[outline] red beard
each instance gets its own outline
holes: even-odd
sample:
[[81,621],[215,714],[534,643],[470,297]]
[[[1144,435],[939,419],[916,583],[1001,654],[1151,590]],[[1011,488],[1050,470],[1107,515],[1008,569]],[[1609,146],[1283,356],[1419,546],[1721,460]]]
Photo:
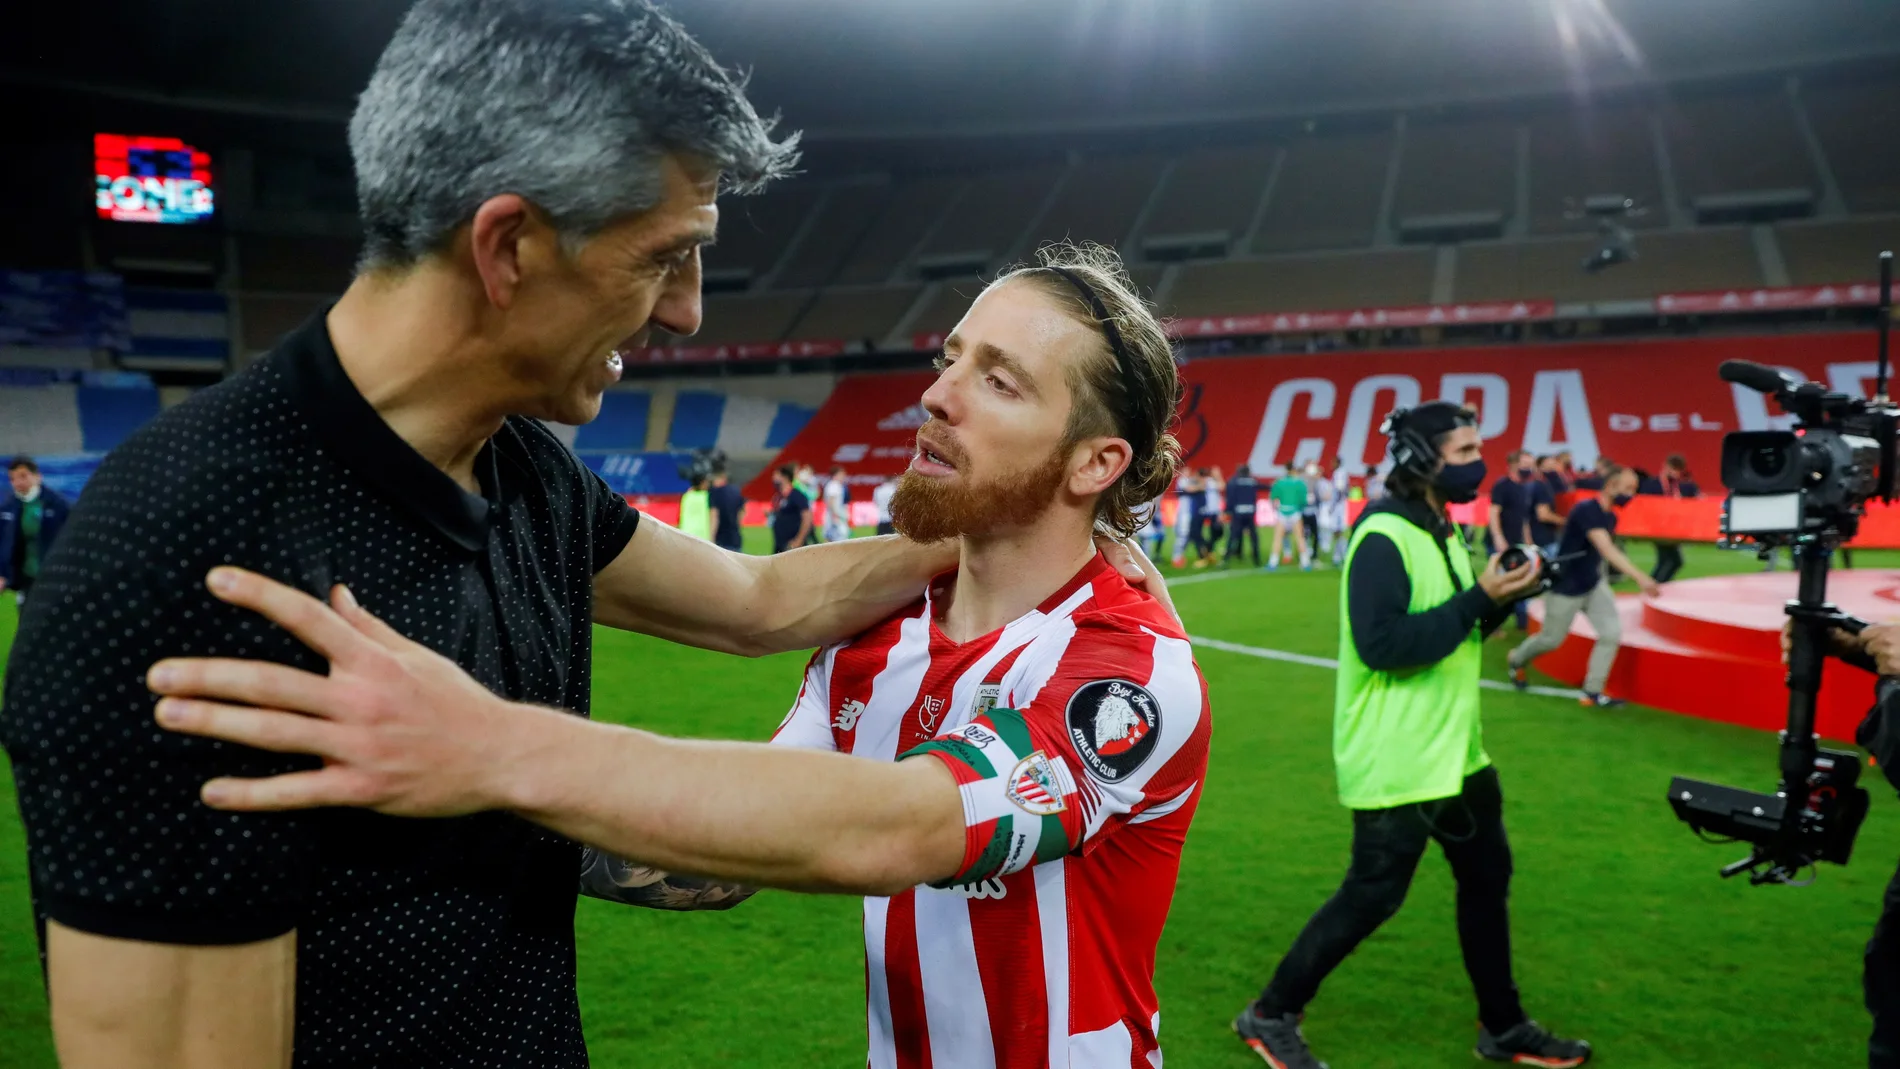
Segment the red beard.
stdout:
[[1066,477],[1066,450],[1056,449],[1039,465],[980,482],[962,474],[944,480],[906,471],[889,504],[894,529],[915,542],[928,543],[969,535],[982,536],[1000,529],[1023,526],[1035,521],[1052,502]]

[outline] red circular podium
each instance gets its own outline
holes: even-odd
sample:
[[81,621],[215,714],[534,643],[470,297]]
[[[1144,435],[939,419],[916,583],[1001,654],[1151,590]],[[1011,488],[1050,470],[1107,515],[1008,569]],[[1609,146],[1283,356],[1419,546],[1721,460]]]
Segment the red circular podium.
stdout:
[[[1779,646],[1784,604],[1796,594],[1797,578],[1790,570],[1677,581],[1665,585],[1655,600],[1630,594],[1617,597],[1623,632],[1622,645],[1606,690],[1613,695],[1671,711],[1773,731],[1785,726],[1787,703]],[[1817,731],[1826,738],[1848,741],[1872,699],[1872,675],[1830,660],[1825,671],[1817,711]],[[1830,575],[1828,598],[1848,613],[1873,622],[1900,621],[1900,570],[1837,570]],[[1579,614],[1563,646],[1536,661],[1537,668],[1573,686],[1581,682],[1595,635],[1587,620]],[[1531,605],[1533,627],[1542,626],[1542,602]]]

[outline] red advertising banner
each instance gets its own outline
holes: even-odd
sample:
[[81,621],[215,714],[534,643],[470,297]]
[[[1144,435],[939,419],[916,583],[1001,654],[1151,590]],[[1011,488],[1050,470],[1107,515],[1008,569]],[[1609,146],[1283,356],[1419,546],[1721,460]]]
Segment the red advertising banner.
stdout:
[[1878,286],[1872,283],[1843,283],[1817,286],[1765,288],[1662,294],[1654,300],[1658,313],[1677,314],[1742,313],[1746,312],[1811,309],[1844,306],[1871,306],[1878,303]]
[[798,341],[732,344],[728,345],[652,347],[621,352],[627,362],[647,364],[716,362],[732,360],[793,359],[835,356],[844,352],[845,342],[837,340]]
[[[1444,397],[1476,407],[1491,470],[1501,472],[1505,453],[1520,447],[1545,455],[1567,450],[1578,467],[1589,467],[1600,454],[1654,471],[1670,453],[1682,453],[1704,486],[1716,487],[1721,437],[1730,430],[1784,427],[1791,423],[1764,395],[1720,381],[1716,368],[1724,359],[1746,359],[1793,370],[1844,392],[1865,396],[1874,373],[1873,340],[1860,332],[1700,339],[1391,350],[1341,354],[1201,359],[1183,367],[1186,391],[1178,433],[1190,465],[1232,468],[1245,461],[1258,470],[1337,457],[1357,473],[1384,459],[1379,423],[1392,408]],[[780,460],[845,465],[855,477],[895,473],[907,466],[915,430],[927,417],[919,402],[933,372],[847,375],[803,431],[785,448]]]

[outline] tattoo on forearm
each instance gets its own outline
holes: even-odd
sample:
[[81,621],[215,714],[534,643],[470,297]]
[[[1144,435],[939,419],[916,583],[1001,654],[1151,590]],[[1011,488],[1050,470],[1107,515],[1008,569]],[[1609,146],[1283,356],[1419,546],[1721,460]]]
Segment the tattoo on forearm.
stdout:
[[729,909],[753,895],[757,889],[737,883],[669,873],[649,866],[635,864],[588,846],[584,851],[579,883],[580,893],[595,898],[648,908],[684,911]]

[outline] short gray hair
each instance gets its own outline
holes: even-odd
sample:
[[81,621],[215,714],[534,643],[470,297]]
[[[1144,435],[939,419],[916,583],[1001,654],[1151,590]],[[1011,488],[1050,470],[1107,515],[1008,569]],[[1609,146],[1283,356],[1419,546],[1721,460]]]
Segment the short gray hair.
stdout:
[[774,140],[775,119],[762,119],[745,97],[743,80],[722,68],[679,24],[644,0],[417,0],[398,28],[360,99],[348,129],[364,233],[363,269],[406,266],[441,249],[487,198],[515,192],[546,212],[565,238],[592,236],[614,220],[652,208],[661,199],[660,161],[672,152],[696,157],[721,169],[726,190],[748,194],[789,173],[798,159],[797,134]]

